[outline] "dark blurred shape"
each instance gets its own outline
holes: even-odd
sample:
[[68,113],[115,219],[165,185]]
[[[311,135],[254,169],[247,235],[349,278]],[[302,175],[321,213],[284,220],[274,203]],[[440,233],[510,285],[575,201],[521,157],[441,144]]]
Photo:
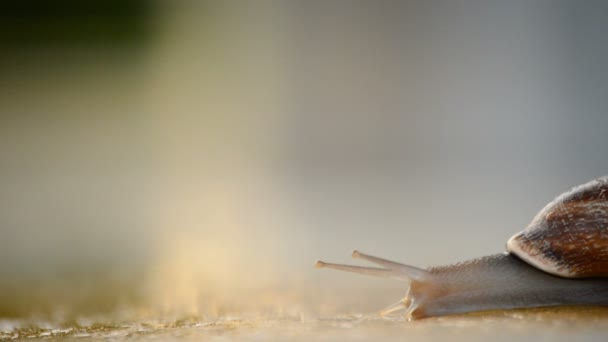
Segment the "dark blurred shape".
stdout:
[[63,45],[83,45],[87,46],[106,45],[130,45],[144,43],[150,31],[150,19],[154,5],[154,1],[138,0],[92,0],[88,1],[58,0],[54,1],[44,0],[31,0],[29,1],[5,1],[0,4],[0,44],[5,47],[50,46],[55,47]]

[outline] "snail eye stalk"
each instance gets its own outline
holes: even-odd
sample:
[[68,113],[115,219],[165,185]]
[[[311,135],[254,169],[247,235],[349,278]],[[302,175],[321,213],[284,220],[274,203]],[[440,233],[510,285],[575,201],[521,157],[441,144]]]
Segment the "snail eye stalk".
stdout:
[[410,281],[414,280],[421,281],[428,279],[431,275],[428,271],[412,266],[395,262],[377,257],[364,254],[355,250],[352,253],[352,257],[365,260],[386,268],[367,267],[338,264],[324,262],[320,260],[316,262],[315,267],[320,268],[327,268],[355,273],[406,281]]

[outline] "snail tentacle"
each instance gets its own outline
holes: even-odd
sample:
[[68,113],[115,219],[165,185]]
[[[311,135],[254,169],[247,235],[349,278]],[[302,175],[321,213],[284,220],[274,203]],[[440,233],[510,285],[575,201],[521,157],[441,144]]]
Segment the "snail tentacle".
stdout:
[[330,263],[324,262],[319,260],[315,263],[315,267],[320,268],[327,268],[354,273],[374,276],[387,278],[404,281],[409,281],[410,279],[407,275],[401,272],[389,269],[380,268],[372,267],[365,267],[349,265]]
[[435,297],[442,289],[441,283],[437,277],[427,270],[377,257],[355,251],[351,254],[355,258],[359,258],[388,268],[366,267],[322,262],[324,261],[317,261],[315,265],[318,268],[327,268],[361,274],[388,278],[407,282],[409,286],[405,297],[393,304],[380,311],[380,316],[385,316],[401,310],[405,310],[405,316],[409,319],[413,319],[424,316],[424,308],[427,301],[431,298]]
[[420,268],[405,264],[400,263],[377,257],[365,254],[356,250],[352,252],[352,257],[362,259],[368,261],[395,271],[398,271],[408,275],[411,280],[417,280],[421,281],[429,278],[429,272]]
[[380,317],[381,316],[386,316],[395,312],[403,310],[409,309],[410,305],[410,302],[408,298],[403,298],[397,302],[390,305],[385,308],[379,312]]
[[352,258],[360,258],[387,268],[367,267],[357,266],[341,264],[329,263],[318,260],[315,264],[315,267],[320,268],[328,268],[355,273],[388,278],[404,281],[411,281],[415,280],[422,281],[427,280],[432,276],[429,272],[420,268],[387,260],[361,253],[356,250],[352,252]]

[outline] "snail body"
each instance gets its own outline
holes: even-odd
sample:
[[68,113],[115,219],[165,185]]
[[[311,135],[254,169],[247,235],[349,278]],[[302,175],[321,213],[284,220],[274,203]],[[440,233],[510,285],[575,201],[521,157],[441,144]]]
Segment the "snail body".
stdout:
[[316,266],[407,281],[410,285],[405,298],[383,310],[380,314],[388,314],[405,308],[407,318],[414,319],[477,311],[570,305],[581,305],[608,306],[608,175],[576,187],[558,197],[543,208],[534,218],[525,230],[513,236],[507,243],[507,252],[483,257],[450,265],[422,269],[353,251],[353,256],[377,264],[383,268],[342,265],[317,261]]

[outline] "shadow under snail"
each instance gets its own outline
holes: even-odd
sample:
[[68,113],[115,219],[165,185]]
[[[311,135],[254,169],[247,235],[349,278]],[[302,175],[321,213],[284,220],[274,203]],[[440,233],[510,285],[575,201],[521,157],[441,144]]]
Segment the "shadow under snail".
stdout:
[[383,268],[342,265],[317,261],[316,266],[406,281],[410,283],[406,296],[380,313],[382,316],[405,308],[407,318],[412,319],[478,311],[537,307],[585,305],[596,306],[608,306],[608,175],[576,187],[564,193],[545,206],[534,218],[526,229],[510,238],[506,245],[507,252],[483,257],[450,265],[424,269],[379,258],[354,251],[352,256],[377,264]]

